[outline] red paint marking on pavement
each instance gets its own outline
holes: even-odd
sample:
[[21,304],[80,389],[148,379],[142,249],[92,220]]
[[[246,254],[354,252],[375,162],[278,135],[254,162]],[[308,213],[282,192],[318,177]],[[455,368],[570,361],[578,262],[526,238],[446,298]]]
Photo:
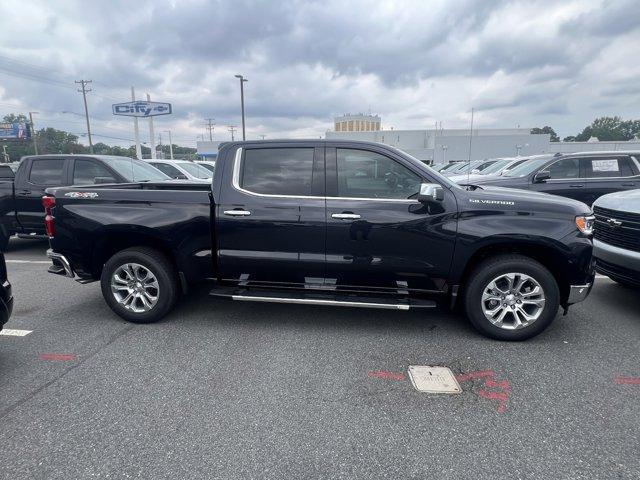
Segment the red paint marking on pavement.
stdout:
[[456,379],[461,382],[478,379],[484,379],[483,384],[486,389],[496,389],[498,391],[481,389],[474,392],[481,397],[490,400],[494,400],[498,402],[496,409],[498,413],[504,413],[506,410],[506,406],[511,392],[510,385],[508,380],[495,381],[495,373],[491,370],[483,370],[456,375]]
[[456,375],[456,379],[460,382],[481,378],[490,377],[494,377],[494,372],[490,370],[485,370],[483,371],[479,371],[471,372],[466,374],[462,374]]
[[50,361],[71,361],[76,359],[76,355],[72,354],[63,354],[47,353],[43,353],[45,354],[40,354],[38,358],[41,360]]
[[615,383],[617,384],[624,385],[622,384],[631,385],[640,385],[640,377],[627,377],[619,375],[615,377]]
[[386,371],[370,371],[367,376],[374,378],[378,378],[390,380],[395,380],[400,381],[405,379],[405,375],[402,373],[397,373]]

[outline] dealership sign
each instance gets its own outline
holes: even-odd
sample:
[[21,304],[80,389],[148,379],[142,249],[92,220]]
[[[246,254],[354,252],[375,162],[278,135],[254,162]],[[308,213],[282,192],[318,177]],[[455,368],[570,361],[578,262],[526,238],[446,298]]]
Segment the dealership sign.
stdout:
[[0,140],[25,140],[30,138],[31,134],[30,125],[24,122],[13,122],[15,123],[2,122],[0,125]]
[[130,116],[137,117],[147,117],[171,114],[172,110],[171,104],[167,103],[146,101],[133,101],[131,102],[121,103],[112,105],[112,111],[114,115]]

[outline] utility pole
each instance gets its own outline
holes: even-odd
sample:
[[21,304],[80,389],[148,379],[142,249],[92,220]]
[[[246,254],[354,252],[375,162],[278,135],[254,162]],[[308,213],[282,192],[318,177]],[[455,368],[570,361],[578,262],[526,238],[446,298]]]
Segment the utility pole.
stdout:
[[235,77],[239,79],[240,83],[241,103],[242,128],[242,138],[244,142],[246,140],[245,127],[245,120],[244,99],[244,95],[243,84],[249,80],[245,79],[242,75],[235,75]]
[[[153,118],[151,115],[149,118],[149,124],[151,147],[151,156],[152,160],[157,158],[156,153],[156,148],[154,132]],[[150,101],[150,96],[147,92],[146,96],[149,103]]]
[[170,159],[174,159],[172,144],[171,130],[166,130],[167,134],[168,132],[169,141]]
[[91,133],[87,102],[86,94],[92,90],[86,88],[87,84],[92,83],[92,80],[83,80],[75,81],[76,84],[80,84],[81,88],[77,91],[82,93],[84,102],[85,114],[87,126],[87,132],[90,148],[90,153],[94,153]]
[[159,140],[160,154],[160,158],[163,159],[164,159],[164,154],[162,144],[162,132],[160,132],[159,135]]
[[215,125],[216,124],[212,122],[216,119],[208,118],[206,127],[208,129],[209,133],[209,137],[210,141],[213,141],[213,133]]
[[[138,118],[134,116],[134,137],[136,145],[136,158],[142,161],[142,154],[140,141],[139,130]],[[133,85],[131,88],[131,98],[132,102],[135,102],[135,91]]]
[[237,127],[235,126],[229,126],[228,129],[231,133],[231,141],[234,141],[234,134],[237,129]]
[[30,110],[29,115],[31,130],[31,132],[34,149],[35,155],[38,155],[37,134],[33,120],[33,114],[37,114],[40,112],[31,112]]

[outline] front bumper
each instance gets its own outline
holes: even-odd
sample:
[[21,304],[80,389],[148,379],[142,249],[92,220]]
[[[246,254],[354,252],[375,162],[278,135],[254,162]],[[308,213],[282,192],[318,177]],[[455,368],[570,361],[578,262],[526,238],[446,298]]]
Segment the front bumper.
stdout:
[[640,252],[638,252],[610,245],[596,239],[594,242],[594,255],[597,261],[601,261],[629,270],[639,272],[640,276]]

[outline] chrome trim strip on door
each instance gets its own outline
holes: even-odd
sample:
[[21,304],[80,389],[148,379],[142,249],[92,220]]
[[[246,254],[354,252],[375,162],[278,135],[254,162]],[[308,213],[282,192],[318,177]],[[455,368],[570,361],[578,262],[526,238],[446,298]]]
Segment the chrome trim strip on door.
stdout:
[[303,299],[280,297],[266,297],[242,295],[232,295],[231,298],[237,301],[264,302],[275,303],[302,304],[315,305],[340,306],[347,307],[361,307],[398,310],[409,310],[411,306],[404,304],[385,304],[366,302],[340,301],[317,299]]
[[393,199],[371,198],[347,197],[308,196],[264,194],[247,190],[240,186],[240,169],[242,158],[242,148],[238,148],[235,155],[232,178],[232,185],[234,189],[242,193],[253,196],[269,198],[281,198],[304,199],[329,200],[354,201],[371,201],[397,203],[408,203],[415,204],[420,203],[415,199]]

